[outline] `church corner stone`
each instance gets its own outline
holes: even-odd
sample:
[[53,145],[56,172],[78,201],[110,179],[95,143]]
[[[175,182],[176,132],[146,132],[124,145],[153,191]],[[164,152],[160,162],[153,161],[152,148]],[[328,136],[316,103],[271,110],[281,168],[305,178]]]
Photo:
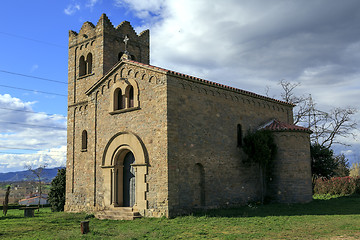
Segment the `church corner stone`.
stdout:
[[[260,186],[257,167],[243,164],[244,153],[238,143],[240,135],[245,134],[248,129],[255,129],[271,119],[277,119],[288,124],[292,124],[292,105],[273,99],[207,81],[150,65],[149,30],[137,34],[128,21],[114,27],[106,15],[102,15],[96,26],[88,22],[84,23],[79,33],[70,30],[69,37],[68,81],[68,113],[66,211],[78,212],[82,211],[93,212],[104,218],[126,219],[136,214],[151,217],[170,217],[190,212],[200,208],[210,208],[243,204],[260,198]],[[311,200],[311,177],[309,145],[309,133],[292,131],[274,132],[279,150],[274,171],[275,175],[270,191],[274,199],[280,202],[306,202]]]

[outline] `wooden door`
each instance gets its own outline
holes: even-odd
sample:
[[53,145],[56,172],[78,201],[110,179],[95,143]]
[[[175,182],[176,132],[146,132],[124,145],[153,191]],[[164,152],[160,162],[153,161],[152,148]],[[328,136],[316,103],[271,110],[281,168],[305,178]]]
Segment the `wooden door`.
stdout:
[[127,153],[124,159],[123,168],[123,206],[126,207],[132,207],[135,203],[135,172],[133,166],[130,165],[133,164],[135,160],[134,156],[132,152],[128,152],[130,153]]

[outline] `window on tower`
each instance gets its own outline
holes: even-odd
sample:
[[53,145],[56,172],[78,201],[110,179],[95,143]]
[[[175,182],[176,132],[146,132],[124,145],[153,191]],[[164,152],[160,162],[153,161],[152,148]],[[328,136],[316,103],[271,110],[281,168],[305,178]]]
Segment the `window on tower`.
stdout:
[[87,74],[91,74],[92,72],[92,59],[93,61],[92,53],[88,53],[86,60],[87,68]]
[[82,55],[79,60],[79,76],[83,76],[86,75],[87,70],[86,69],[86,64],[87,66],[85,59],[84,55],[83,57]]
[[81,56],[79,60],[79,77],[81,77],[92,73],[93,67],[93,57],[92,53],[88,53],[86,56],[86,59],[84,55]]

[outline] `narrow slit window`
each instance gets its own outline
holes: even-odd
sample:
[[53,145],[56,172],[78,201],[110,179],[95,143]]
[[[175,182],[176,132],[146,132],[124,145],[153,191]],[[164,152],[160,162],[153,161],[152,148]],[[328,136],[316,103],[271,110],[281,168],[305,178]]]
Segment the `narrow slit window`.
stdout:
[[241,124],[237,124],[237,147],[240,147],[238,148],[242,147],[242,141],[243,143],[242,137],[243,139],[242,132],[242,128]]
[[82,135],[82,150],[87,150],[87,143],[88,139],[86,138],[88,138],[87,133],[87,131],[85,130],[83,130]]

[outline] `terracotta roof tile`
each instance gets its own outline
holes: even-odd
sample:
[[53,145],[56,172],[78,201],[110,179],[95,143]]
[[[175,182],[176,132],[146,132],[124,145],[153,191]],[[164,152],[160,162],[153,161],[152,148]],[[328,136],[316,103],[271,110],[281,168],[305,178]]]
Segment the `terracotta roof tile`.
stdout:
[[258,129],[264,129],[274,131],[296,131],[307,132],[311,133],[312,131],[308,128],[303,127],[292,124],[281,122],[275,119],[274,119],[269,122],[259,127]]

